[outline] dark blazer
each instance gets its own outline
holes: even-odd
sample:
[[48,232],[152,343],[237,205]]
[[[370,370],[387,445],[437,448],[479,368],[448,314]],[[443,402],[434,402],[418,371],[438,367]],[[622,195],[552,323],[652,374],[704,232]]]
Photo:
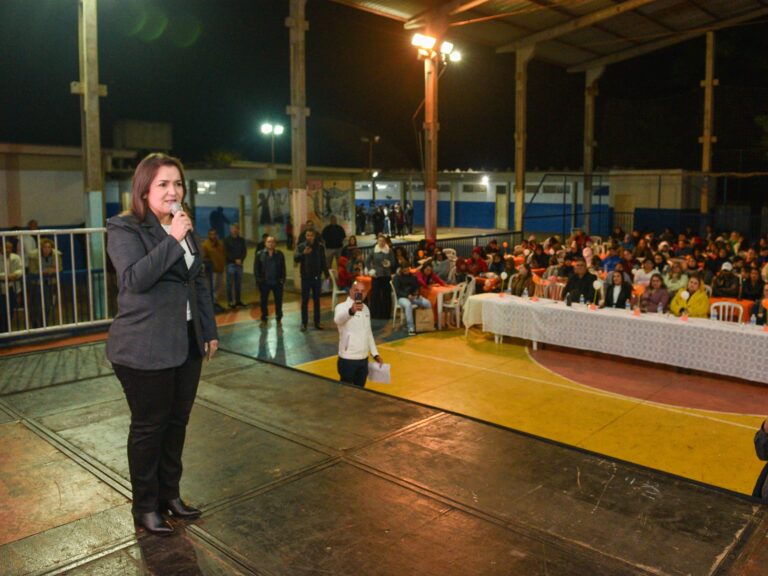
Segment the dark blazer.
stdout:
[[[266,260],[268,256],[268,251],[265,248],[257,253],[254,262],[254,276],[257,284],[260,284],[264,282],[264,271]],[[279,284],[284,284],[286,279],[286,267],[284,254],[275,248],[274,253],[277,279]]]
[[614,285],[604,284],[605,301],[603,307],[610,308],[625,308],[628,299],[631,303],[632,293],[632,285],[626,282],[622,283],[620,292],[615,302],[613,298]]
[[174,237],[166,233],[152,212],[148,211],[146,219],[141,223],[132,215],[118,215],[107,221],[107,251],[115,269],[118,289],[118,312],[110,327],[106,350],[108,359],[113,363],[141,370],[157,370],[179,366],[187,360],[189,346],[186,315],[187,301],[189,301],[197,343],[202,356],[205,343],[218,338],[211,299],[200,256],[196,256],[192,265],[188,270],[184,258],[184,250]]

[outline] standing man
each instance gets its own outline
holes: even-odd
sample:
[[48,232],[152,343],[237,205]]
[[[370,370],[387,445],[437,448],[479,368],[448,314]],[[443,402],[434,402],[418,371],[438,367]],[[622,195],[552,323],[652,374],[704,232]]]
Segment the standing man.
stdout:
[[302,320],[301,331],[307,331],[308,315],[308,307],[310,292],[312,292],[314,320],[315,328],[319,330],[323,329],[320,323],[320,296],[322,275],[329,276],[326,258],[323,246],[317,240],[315,231],[311,229],[306,229],[306,241],[299,243],[294,256],[294,261],[300,263],[301,289],[301,314]]
[[254,263],[254,276],[260,292],[261,326],[266,327],[268,318],[268,302],[269,292],[273,291],[275,306],[275,314],[278,326],[281,326],[283,289],[286,278],[286,268],[284,254],[276,249],[276,238],[269,235],[265,240],[265,248],[257,253]]
[[210,228],[208,232],[207,238],[202,244],[203,262],[208,275],[211,290],[214,312],[222,312],[225,310],[217,303],[222,294],[224,281],[223,281],[226,262],[226,257],[224,247],[224,243],[220,240],[217,232],[214,228]]
[[[29,255],[38,249],[38,236],[32,235],[21,235],[17,248],[21,252],[23,246],[24,253],[23,258],[24,268],[29,269]],[[33,219],[28,221],[27,226],[30,231],[38,231],[38,222]]]
[[307,232],[310,231],[316,232],[314,226],[314,221],[308,219],[303,229],[299,234],[298,243],[300,244],[305,242]]
[[352,286],[346,301],[338,304],[334,311],[334,320],[339,330],[339,354],[337,365],[340,381],[349,383],[364,388],[368,373],[368,356],[372,355],[375,361],[382,365],[383,361],[377,350],[371,327],[369,309],[363,302],[366,295],[366,288],[361,282],[355,281]]
[[332,266],[333,259],[336,258],[337,265],[341,250],[346,234],[343,227],[338,224],[336,216],[334,214],[330,219],[330,223],[322,230],[322,236],[324,243],[328,269]]
[[227,266],[227,295],[230,308],[240,307],[244,305],[241,299],[241,288],[243,272],[243,263],[246,257],[247,251],[245,240],[239,236],[239,224],[230,224],[230,235],[224,240],[224,244]]
[[366,216],[365,209],[363,205],[358,205],[356,209],[356,215],[355,219],[356,223],[356,235],[360,236],[365,234],[366,220]]
[[219,238],[224,238],[226,234],[226,226],[231,223],[225,214],[223,207],[219,206],[213,211],[211,213],[209,217],[209,225],[217,231]]

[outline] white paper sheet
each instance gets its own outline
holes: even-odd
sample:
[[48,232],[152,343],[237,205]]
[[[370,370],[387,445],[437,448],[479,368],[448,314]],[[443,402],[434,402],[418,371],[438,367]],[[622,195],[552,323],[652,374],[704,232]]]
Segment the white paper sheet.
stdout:
[[391,377],[390,364],[380,364],[377,362],[369,362],[368,375],[369,380],[374,383],[389,384],[391,381]]

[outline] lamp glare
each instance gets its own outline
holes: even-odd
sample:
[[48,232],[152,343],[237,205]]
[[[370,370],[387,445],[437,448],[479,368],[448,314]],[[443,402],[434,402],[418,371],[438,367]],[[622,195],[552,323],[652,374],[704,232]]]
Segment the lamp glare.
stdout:
[[443,41],[440,47],[440,52],[445,55],[449,55],[453,52],[454,48],[454,44],[448,41]]
[[449,58],[450,61],[455,63],[456,62],[460,62],[462,58],[461,52],[457,50],[455,50],[450,53]]
[[413,35],[412,42],[413,46],[427,50],[432,50],[436,43],[436,38],[417,33]]
[[277,136],[282,135],[284,132],[284,126],[278,124],[274,126],[274,134]]
[[268,123],[265,123],[261,125],[261,130],[262,134],[268,135],[272,133],[274,128],[272,124]]

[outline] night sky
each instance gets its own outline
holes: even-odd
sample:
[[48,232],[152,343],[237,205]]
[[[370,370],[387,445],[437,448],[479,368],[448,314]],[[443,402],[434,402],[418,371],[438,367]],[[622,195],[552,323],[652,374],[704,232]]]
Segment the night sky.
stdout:
[[[108,86],[109,97],[101,99],[103,146],[112,146],[112,124],[121,118],[172,123],[175,152],[187,163],[201,162],[218,150],[249,160],[269,161],[269,141],[258,132],[259,123],[268,119],[290,125],[284,109],[289,103],[289,51],[287,27],[288,3],[282,0],[99,0],[100,82]],[[323,0],[307,1],[307,100],[312,113],[308,121],[308,160],[310,165],[366,167],[368,150],[359,138],[377,133],[383,140],[375,147],[374,164],[382,168],[418,168],[418,146],[410,119],[423,97],[423,66],[416,58],[402,24]],[[701,119],[704,42],[703,37],[608,69],[600,83],[596,126],[598,167],[699,169]],[[0,0],[0,28],[3,49],[0,61],[0,142],[79,146],[80,118],[78,97],[69,94],[69,82],[78,78],[77,0]],[[514,55],[497,55],[489,47],[464,44],[458,39],[465,61],[448,69],[440,83],[440,169],[508,169],[514,165]],[[717,33],[716,75],[722,86],[716,90],[715,170],[765,169],[765,149],[755,117],[768,112],[768,21]],[[536,60],[530,66],[529,105],[529,169],[580,169],[582,156],[583,74],[572,74]],[[290,162],[290,143],[286,137],[277,140],[277,161]]]

